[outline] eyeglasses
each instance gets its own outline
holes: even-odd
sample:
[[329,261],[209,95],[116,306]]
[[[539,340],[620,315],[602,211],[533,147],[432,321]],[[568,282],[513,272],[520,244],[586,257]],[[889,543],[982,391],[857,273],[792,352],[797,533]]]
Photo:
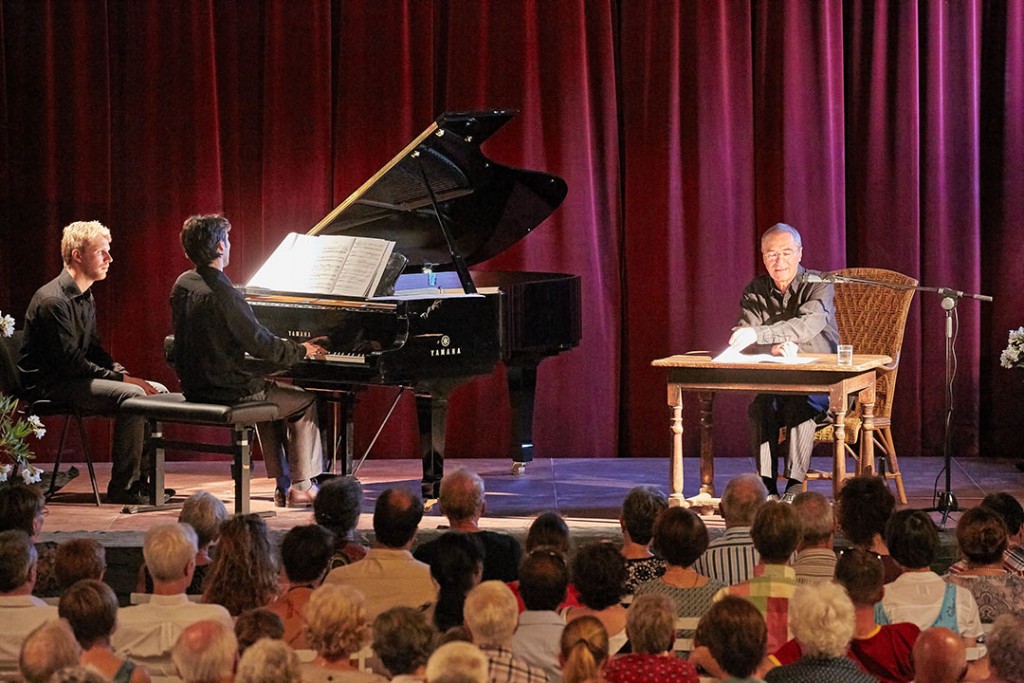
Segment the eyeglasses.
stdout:
[[797,250],[791,249],[785,249],[777,252],[775,251],[764,252],[763,256],[766,261],[775,261],[781,258],[788,259],[798,252]]

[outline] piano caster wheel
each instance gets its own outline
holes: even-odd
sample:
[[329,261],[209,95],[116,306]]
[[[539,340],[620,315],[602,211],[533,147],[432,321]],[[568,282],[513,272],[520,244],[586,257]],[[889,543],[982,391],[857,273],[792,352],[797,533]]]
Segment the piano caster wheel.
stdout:
[[520,462],[514,462],[513,464],[511,473],[516,476],[525,474],[526,468],[526,463]]

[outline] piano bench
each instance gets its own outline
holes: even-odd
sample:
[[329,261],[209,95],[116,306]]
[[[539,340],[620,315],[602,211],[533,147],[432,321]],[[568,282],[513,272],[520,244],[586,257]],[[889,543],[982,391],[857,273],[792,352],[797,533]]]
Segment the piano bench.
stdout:
[[[121,411],[147,419],[149,430],[145,448],[152,452],[149,471],[151,507],[130,510],[134,512],[166,508],[164,497],[164,469],[166,449],[228,454],[233,456],[232,475],[235,486],[235,514],[249,514],[251,464],[250,437],[256,423],[278,419],[278,406],[272,402],[250,401],[227,405],[187,401],[182,393],[166,393],[128,399],[119,406]],[[226,428],[234,433],[230,445],[168,439],[163,434],[164,423]]]

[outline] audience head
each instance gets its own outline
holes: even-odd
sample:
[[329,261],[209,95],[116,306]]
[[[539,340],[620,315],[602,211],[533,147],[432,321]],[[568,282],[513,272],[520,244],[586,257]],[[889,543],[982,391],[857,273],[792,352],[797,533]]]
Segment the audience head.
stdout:
[[757,512],[764,504],[767,498],[767,489],[761,477],[753,473],[743,473],[735,477],[728,482],[721,498],[719,508],[727,527],[744,526],[752,525]]
[[423,503],[418,494],[400,488],[389,488],[382,492],[376,501],[373,516],[373,527],[376,540],[380,545],[389,548],[404,548],[413,541],[423,514]]
[[518,603],[514,595],[504,582],[491,580],[479,584],[467,594],[464,609],[465,624],[475,643],[481,646],[506,646],[511,639],[518,623]]
[[489,679],[489,659],[479,648],[471,643],[463,641],[453,641],[441,645],[430,657],[426,666],[426,679],[428,683],[487,683]]
[[211,493],[199,491],[186,498],[178,518],[179,522],[189,524],[196,533],[198,549],[204,549],[219,537],[221,524],[230,517],[222,501]]
[[303,678],[300,661],[295,651],[286,642],[266,638],[258,641],[248,648],[241,657],[235,678],[235,683],[302,683]]
[[625,560],[614,546],[607,542],[591,542],[581,547],[572,561],[571,574],[580,602],[587,607],[594,610],[603,610],[620,602],[627,576]]
[[61,253],[65,266],[73,264],[73,255],[76,250],[82,253],[86,251],[94,239],[111,239],[111,234],[108,228],[98,221],[76,221],[64,227],[62,232],[61,247]]
[[981,505],[994,511],[1001,517],[1011,538],[1016,537],[1020,532],[1024,519],[1024,509],[1016,498],[1008,493],[1001,492],[987,495],[983,500]]
[[568,572],[564,556],[556,551],[542,548],[531,551],[524,559],[519,567],[519,593],[527,610],[536,611],[555,611],[565,599],[568,585]]
[[64,590],[82,579],[93,579],[102,580],[106,569],[106,558],[104,546],[94,539],[88,538],[74,538],[59,544],[55,553],[55,572],[60,585]]
[[676,607],[673,600],[666,595],[654,593],[635,596],[627,611],[626,631],[633,653],[659,655],[673,650],[675,634]]
[[844,657],[855,629],[856,620],[855,609],[844,588],[832,582],[826,582],[811,586],[799,586],[789,602],[789,626],[793,636],[800,645],[803,655],[811,657]]
[[955,683],[962,680],[967,670],[966,651],[962,638],[951,630],[943,627],[933,627],[923,631],[919,636],[913,648],[912,654],[916,683]]
[[223,680],[229,680],[235,669],[238,658],[238,646],[236,637],[231,627],[219,621],[213,620],[201,620],[190,625],[181,632],[171,652],[171,657],[180,678],[186,683],[206,683]]
[[39,626],[29,633],[22,644],[19,659],[19,670],[26,683],[48,683],[52,675],[63,668],[78,665],[82,651],[67,623],[61,620],[47,622]]
[[222,215],[214,215],[197,215],[189,217],[184,223],[181,233],[181,241],[187,257],[197,266],[206,266],[217,259],[220,254],[218,246],[221,241],[227,240],[227,235],[231,228],[229,221]]
[[197,536],[190,525],[178,523],[163,523],[150,528],[144,538],[143,552],[145,563],[155,583],[167,584],[187,578],[191,580],[197,549]]
[[767,644],[767,630],[764,618],[755,606],[746,599],[735,596],[727,596],[712,605],[699,621],[694,638],[695,644],[706,647],[719,666],[731,676],[741,679],[751,677],[765,657]]
[[35,580],[35,566],[38,558],[38,554],[28,534],[21,530],[11,529],[0,532],[0,594],[6,594],[34,584]]
[[806,491],[797,495],[792,504],[801,526],[801,535],[800,548],[818,547],[830,545],[834,535],[835,523],[831,502],[823,495],[816,492]]
[[219,604],[225,607],[234,617],[246,610],[265,606],[276,596],[278,571],[265,522],[256,513],[233,516],[222,524],[217,552],[206,579],[203,602]]
[[800,522],[791,505],[777,501],[765,503],[758,512],[751,528],[751,537],[755,548],[760,555],[763,562],[767,564],[785,564],[796,550],[801,536]]
[[18,483],[8,486],[0,487],[0,531],[16,529],[23,531],[34,539],[41,530],[46,511],[44,497],[41,491],[36,487]]
[[362,593],[347,585],[326,584],[313,591],[306,608],[306,635],[311,648],[328,660],[342,659],[364,647],[369,640],[369,626]]
[[961,553],[971,567],[979,567],[988,565],[1001,564],[1003,555],[1008,546],[1008,535],[1006,527],[1000,515],[989,508],[983,506],[967,510],[958,521],[956,528],[956,537]]
[[393,677],[404,674],[412,675],[425,666],[433,650],[437,634],[422,611],[411,607],[399,606],[390,609],[380,614],[373,623],[373,637],[372,648]]
[[82,649],[88,649],[94,645],[107,643],[116,626],[118,607],[118,600],[112,589],[101,581],[94,579],[84,579],[74,584],[61,596],[58,609],[60,617],[66,619]]
[[358,524],[363,496],[362,486],[357,478],[349,476],[331,478],[320,485],[319,491],[313,504],[315,522],[331,531],[336,536],[336,542],[339,546],[348,539]]
[[48,683],[110,683],[109,679],[100,674],[93,668],[84,666],[80,665],[69,666],[54,672],[48,680]]
[[443,476],[440,486],[439,503],[441,512],[453,523],[475,521],[483,514],[485,507],[485,493],[483,480],[474,472],[464,468],[459,468]]
[[919,569],[928,567],[933,562],[938,549],[940,540],[936,526],[928,514],[920,510],[904,509],[894,513],[887,524],[885,539],[891,556],[901,566],[908,569]]
[[658,517],[653,527],[653,549],[671,566],[690,567],[707,549],[709,542],[709,535],[703,522],[697,514],[686,508],[675,507],[664,510]]
[[570,533],[567,525],[560,515],[554,512],[544,512],[536,517],[529,529],[525,542],[526,552],[541,548],[547,548],[568,556],[570,548]]
[[872,606],[883,598],[885,565],[877,554],[858,548],[852,548],[843,552],[839,558],[835,570],[835,581],[844,587],[854,605],[858,607],[865,606]]
[[440,536],[435,543],[437,551],[434,561],[430,566],[430,572],[439,588],[435,614],[435,625],[442,631],[462,624],[463,606],[466,595],[471,588],[480,582],[483,570],[484,551],[477,534],[449,531]]
[[840,490],[836,503],[839,527],[852,545],[868,548],[877,534],[884,539],[886,525],[896,506],[895,498],[889,489],[884,478],[876,476],[857,476],[847,480]]
[[294,527],[286,533],[281,543],[280,554],[284,570],[289,582],[293,584],[306,584],[319,583],[328,569],[333,553],[333,537],[330,531],[319,525],[314,524]]
[[604,626],[595,616],[582,616],[569,622],[563,630],[560,641],[559,660],[562,666],[563,683],[582,683],[592,680],[600,680],[601,670],[609,656],[609,644],[607,631]]
[[248,610],[239,615],[235,622],[234,632],[237,640],[239,654],[244,653],[247,648],[259,640],[265,638],[279,640],[283,638],[285,629],[281,617],[268,609],[260,608]]
[[648,545],[652,539],[655,520],[661,512],[668,507],[667,500],[664,494],[656,488],[651,486],[638,486],[630,490],[623,501],[620,524],[632,542],[642,545]]
[[988,649],[990,669],[1006,683],[1024,683],[1024,615],[1014,614],[1003,614],[996,619],[986,639],[986,644]]

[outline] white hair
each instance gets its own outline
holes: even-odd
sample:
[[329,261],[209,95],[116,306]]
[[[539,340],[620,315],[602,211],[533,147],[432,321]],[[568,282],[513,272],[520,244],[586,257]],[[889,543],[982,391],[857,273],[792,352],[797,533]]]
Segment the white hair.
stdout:
[[152,527],[145,535],[143,551],[145,561],[148,569],[155,581],[162,582],[174,581],[184,576],[184,570],[190,560],[194,560],[197,550],[197,535],[190,525],[179,523],[167,523]]
[[789,626],[804,655],[812,657],[839,657],[845,654],[855,629],[855,609],[844,588],[833,582],[826,582],[812,586],[799,586],[789,602]]
[[240,660],[234,683],[302,683],[302,672],[299,658],[293,649],[283,641],[264,638],[259,640],[247,649]]
[[514,634],[518,619],[518,606],[516,598],[505,583],[497,580],[489,580],[476,586],[466,596],[464,607],[464,623],[471,633],[474,642],[480,645],[495,646],[505,645]]
[[474,683],[488,683],[489,677],[489,661],[487,656],[474,644],[462,641],[454,641],[443,645],[436,650],[429,659],[426,666],[426,678],[428,683],[439,683],[446,677],[451,676],[459,680]]

